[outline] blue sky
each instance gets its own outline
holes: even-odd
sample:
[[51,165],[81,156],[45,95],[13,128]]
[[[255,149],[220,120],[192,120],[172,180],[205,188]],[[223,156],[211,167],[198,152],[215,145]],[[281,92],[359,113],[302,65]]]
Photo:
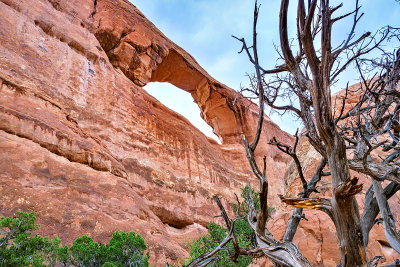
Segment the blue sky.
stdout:
[[[246,73],[253,73],[253,68],[244,54],[237,54],[242,45],[230,36],[246,37],[247,41],[251,39],[253,9],[254,5],[254,0],[131,0],[131,2],[169,38],[193,56],[206,71],[219,81],[236,90],[242,85],[247,85]],[[258,45],[262,65],[266,68],[272,68],[276,62],[277,56],[273,45],[278,43],[278,17],[280,1],[274,0],[267,1],[259,0],[261,7],[258,27],[259,39]],[[384,26],[389,25],[400,27],[400,4],[394,0],[360,0],[364,15],[356,29],[356,34],[360,35],[367,31],[375,31]],[[174,103],[173,109],[190,119],[190,117],[199,116],[199,111],[188,106],[187,100],[177,101],[177,98],[183,98],[182,93],[178,93],[171,96],[176,90],[170,86],[162,84],[150,84],[145,88],[163,103],[170,102]],[[276,114],[269,115],[282,129],[292,133],[301,125],[289,115],[281,117]],[[334,41],[339,42],[346,38],[351,26],[351,19],[335,26],[333,30]],[[343,75],[337,85],[338,89],[343,87],[348,82],[353,83],[357,81],[355,73],[351,69]],[[295,38],[295,10],[291,8],[289,14],[289,35]],[[355,7],[353,1],[345,1],[342,13]],[[196,126],[205,132],[206,126]],[[332,6],[342,2],[336,1],[331,1]],[[291,5],[294,7],[297,1],[292,1]],[[169,94],[164,93],[168,90]]]

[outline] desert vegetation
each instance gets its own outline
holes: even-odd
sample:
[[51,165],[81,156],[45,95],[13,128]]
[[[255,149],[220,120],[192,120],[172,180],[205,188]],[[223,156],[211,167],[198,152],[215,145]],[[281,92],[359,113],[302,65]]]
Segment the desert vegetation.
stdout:
[[38,229],[41,225],[35,224],[36,218],[34,212],[17,212],[16,217],[1,217],[0,222],[0,266],[88,266],[123,266],[148,267],[149,256],[144,254],[147,247],[145,242],[141,235],[132,232],[128,233],[115,231],[108,244],[99,244],[90,237],[85,235],[77,238],[71,246],[61,245],[61,240],[57,236],[52,239],[37,234],[32,236],[32,232]]

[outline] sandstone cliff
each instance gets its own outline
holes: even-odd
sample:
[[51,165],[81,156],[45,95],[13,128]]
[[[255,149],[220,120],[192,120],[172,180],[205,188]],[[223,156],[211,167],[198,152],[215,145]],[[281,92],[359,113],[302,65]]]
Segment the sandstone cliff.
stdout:
[[[123,0],[0,0],[0,215],[11,215],[17,210],[32,210],[37,213],[43,234],[59,235],[66,244],[83,234],[92,235],[96,241],[103,242],[109,239],[114,230],[135,231],[143,235],[149,247],[152,262],[159,266],[184,260],[188,254],[185,245],[189,238],[197,237],[218,212],[210,197],[219,194],[230,203],[251,176],[241,143],[240,136],[233,114],[228,105],[237,96],[234,91],[209,76],[192,57],[168,39],[131,4]],[[151,81],[169,82],[189,92],[200,108],[204,119],[224,143],[220,145],[206,137],[181,116],[168,109],[140,88]],[[293,139],[266,117],[265,128],[258,155],[267,155],[268,173],[272,180],[273,205],[279,205],[275,193],[283,193],[284,170],[289,159],[265,143],[274,135],[289,143]],[[243,111],[242,118],[246,135],[252,136],[257,116],[257,106],[244,99],[238,99]]]
[[[42,234],[59,235],[66,244],[83,234],[92,235],[96,241],[103,242],[109,239],[114,230],[135,231],[143,235],[149,247],[152,262],[157,266],[165,266],[166,261],[173,263],[182,262],[188,254],[185,244],[191,238],[199,236],[218,211],[211,198],[215,194],[220,194],[226,202],[230,202],[252,176],[240,141],[241,133],[229,105],[237,95],[234,91],[211,77],[192,57],[166,37],[131,4],[124,0],[0,0],[0,215],[11,215],[17,210],[34,210],[38,216]],[[280,204],[276,194],[296,195],[299,185],[293,166],[289,164],[290,159],[266,143],[273,136],[283,143],[291,143],[294,139],[267,118],[257,156],[267,155],[267,173],[270,180],[271,205],[278,209],[269,224],[270,229],[280,238],[292,209]],[[309,221],[302,221],[294,240],[304,254],[316,266],[335,266],[339,256],[333,224],[319,212],[306,212]],[[181,116],[165,107],[141,88],[153,81],[170,83],[190,93],[201,110],[202,116],[222,141],[222,146],[206,137]],[[239,99],[244,133],[250,137],[255,131],[258,107],[245,99]],[[381,226],[376,226],[373,232],[374,240],[367,250],[391,258],[398,256],[387,245]],[[305,165],[305,172],[309,177],[318,163],[318,155],[304,140],[300,147],[300,157]],[[324,195],[330,187],[329,177],[325,177],[319,189]],[[399,206],[399,197],[392,199]]]

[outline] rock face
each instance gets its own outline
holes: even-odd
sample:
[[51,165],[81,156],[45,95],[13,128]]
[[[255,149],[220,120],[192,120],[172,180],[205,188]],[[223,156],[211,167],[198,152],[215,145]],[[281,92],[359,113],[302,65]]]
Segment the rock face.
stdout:
[[[238,194],[251,175],[241,142],[241,131],[250,138],[254,134],[258,111],[256,105],[244,99],[237,100],[242,111],[239,126],[229,106],[236,96],[236,92],[210,77],[191,56],[168,39],[131,4],[122,0],[0,0],[0,216],[9,216],[18,210],[35,210],[41,226],[40,233],[48,235],[59,235],[66,244],[83,234],[89,235],[99,242],[106,242],[115,230],[137,232],[143,235],[149,247],[152,262],[157,266],[165,266],[166,261],[173,263],[182,262],[188,255],[185,243],[203,233],[206,225],[219,213],[211,198],[215,194],[221,195],[226,202],[234,202],[234,191]],[[200,108],[204,119],[224,143],[220,145],[205,136],[178,114],[170,110],[140,88],[152,81],[169,82],[189,92]],[[276,194],[284,191],[284,171],[290,159],[265,143],[274,135],[289,144],[293,139],[267,118],[258,155],[267,155],[268,174],[271,178],[273,197],[270,204],[276,207],[279,203]]]
[[[215,194],[221,195],[225,203],[234,201],[234,196],[252,177],[241,142],[242,133],[251,138],[255,131],[258,109],[253,103],[243,99],[236,100],[242,112],[237,122],[230,107],[236,96],[236,92],[214,79],[187,53],[168,39],[130,3],[124,0],[0,0],[0,216],[11,216],[16,210],[35,211],[41,225],[40,234],[59,235],[66,244],[83,234],[89,235],[99,242],[106,242],[114,231],[134,231],[142,234],[148,244],[152,262],[157,266],[165,266],[166,261],[173,264],[184,261],[188,254],[185,243],[203,233],[218,211],[211,198]],[[264,129],[257,154],[259,159],[267,155],[267,174],[270,180],[270,204],[278,210],[269,222],[269,227],[278,239],[282,236],[292,208],[281,206],[276,194],[296,195],[300,189],[298,179],[289,158],[266,143],[274,136],[283,143],[292,143],[294,139],[265,117]],[[339,256],[335,231],[331,222],[319,212],[306,212],[309,222],[302,221],[295,237],[295,242],[306,257],[316,266],[335,266]],[[168,82],[190,93],[201,110],[201,115],[222,141],[222,146],[206,137],[181,116],[165,107],[141,88],[148,82]],[[372,230],[373,240],[367,250],[391,259],[398,256],[387,245],[380,225]],[[300,157],[305,166],[305,173],[309,178],[318,162],[318,155],[304,140],[300,146]],[[331,185],[327,176],[319,189],[327,197]],[[390,200],[399,207],[399,196]]]

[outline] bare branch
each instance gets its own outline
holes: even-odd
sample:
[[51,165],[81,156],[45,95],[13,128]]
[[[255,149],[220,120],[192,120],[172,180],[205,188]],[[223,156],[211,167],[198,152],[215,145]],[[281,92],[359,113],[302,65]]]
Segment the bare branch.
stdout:
[[248,221],[251,227],[256,233],[256,239],[257,243],[262,250],[265,255],[273,261],[278,264],[285,266],[311,266],[307,259],[303,257],[297,247],[290,242],[281,242],[277,241],[267,229],[261,232],[256,230],[260,227],[257,226],[258,223],[254,203],[251,193],[250,181],[249,186],[248,202],[249,210]]
[[393,249],[400,253],[400,235],[396,230],[396,226],[395,224],[389,217],[390,210],[389,205],[386,198],[383,193],[383,188],[382,190],[381,182],[374,180],[373,181],[373,186],[375,194],[381,215],[383,219],[383,222],[385,230],[386,237],[389,243]]
[[[303,208],[295,208],[287,226],[286,229],[283,239],[285,241],[292,241],[297,229],[300,220],[304,218],[304,216],[302,216],[303,210]],[[326,165],[327,161],[324,157],[321,161],[321,162],[315,171],[312,178],[308,184],[307,189],[300,194],[303,198],[308,198],[311,194],[313,192],[317,192],[316,187],[317,183],[320,181],[323,174],[323,170]]]
[[288,10],[289,0],[282,0],[281,3],[280,13],[279,18],[279,26],[281,49],[286,62],[287,62],[288,66],[289,69],[292,70],[296,67],[296,62],[293,56],[289,43],[287,25],[287,16]]
[[395,164],[371,162],[367,162],[366,167],[367,165],[367,169],[365,169],[363,162],[360,160],[349,160],[348,162],[350,169],[369,175],[372,173],[374,177],[378,177],[380,181],[381,180],[387,180],[400,184],[400,177],[398,176],[400,169],[400,167]]
[[320,210],[324,212],[330,216],[333,220],[332,206],[330,200],[321,198],[287,198],[281,195],[279,195],[281,201],[289,205],[299,208],[313,209]]
[[[373,185],[367,190],[365,197],[364,204],[364,208],[361,221],[362,221],[362,227],[364,242],[367,246],[369,239],[369,233],[372,228],[374,224],[375,219],[379,213],[379,209],[377,201],[373,194],[374,193],[373,189]],[[391,198],[394,194],[400,190],[400,185],[392,182],[384,189],[384,195],[387,200]]]
[[217,258],[213,256],[224,248],[224,246],[232,240],[233,230],[233,226],[234,224],[233,223],[230,229],[229,228],[229,233],[221,243],[215,248],[211,251],[200,256],[192,261],[187,265],[184,267],[190,267],[205,266],[204,264],[210,263],[211,258],[214,260],[218,259]]
[[299,139],[298,134],[298,128],[295,134],[295,143],[293,147],[293,148],[287,145],[281,143],[277,141],[275,137],[272,138],[269,142],[269,144],[274,145],[281,151],[288,155],[292,157],[296,165],[297,170],[303,186],[303,192],[307,192],[307,182],[305,179],[302,169],[301,164],[296,154],[296,150],[298,143]]
[[335,188],[334,193],[336,197],[336,199],[345,199],[355,195],[361,192],[362,190],[363,185],[362,184],[358,184],[358,179],[359,178],[355,177],[351,179],[350,178],[346,181],[342,183],[337,187]]
[[257,79],[257,86],[259,97],[259,111],[257,127],[256,134],[252,143],[250,146],[250,150],[254,151],[259,141],[262,129],[263,122],[264,118],[264,88],[262,82],[261,74],[260,69],[256,66],[259,66],[259,63],[257,47],[257,23],[259,11],[259,7],[256,0],[255,3],[254,11],[253,32],[253,52],[255,64],[255,68]]
[[369,262],[368,262],[367,266],[370,267],[374,267],[378,266],[379,262],[383,261],[386,259],[382,256],[376,256]]

